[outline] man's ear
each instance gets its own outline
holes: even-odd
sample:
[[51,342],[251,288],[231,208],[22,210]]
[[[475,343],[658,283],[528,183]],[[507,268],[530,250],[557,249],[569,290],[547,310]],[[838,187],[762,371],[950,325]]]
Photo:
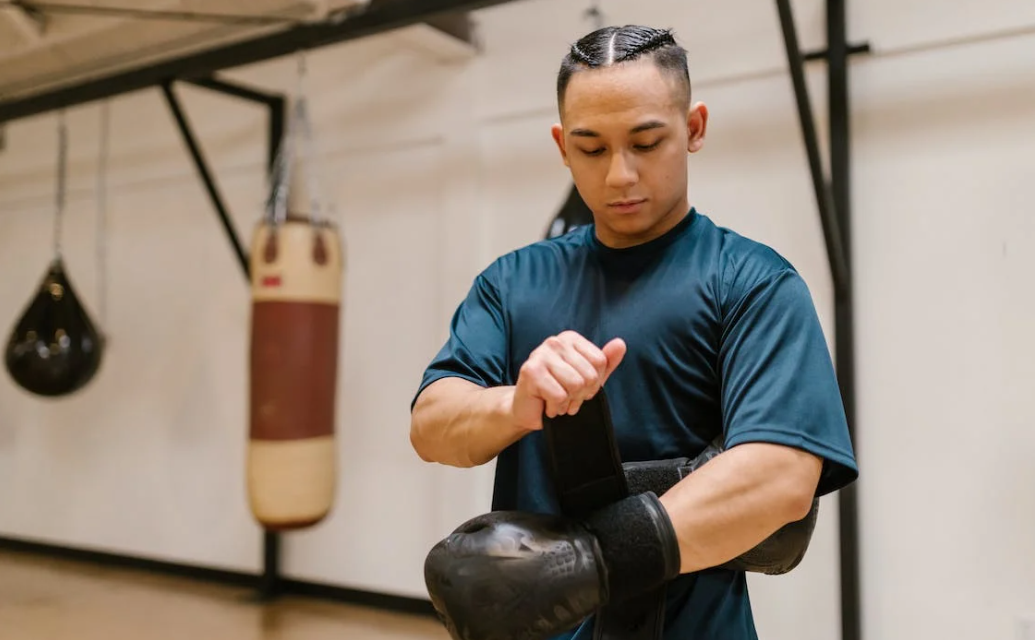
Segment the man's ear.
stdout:
[[554,140],[558,147],[565,166],[570,166],[568,162],[568,157],[565,145],[563,126],[559,123],[552,126],[551,131]]
[[690,109],[688,116],[688,153],[694,153],[698,151],[703,147],[706,135],[708,119],[708,109],[704,103],[698,102]]

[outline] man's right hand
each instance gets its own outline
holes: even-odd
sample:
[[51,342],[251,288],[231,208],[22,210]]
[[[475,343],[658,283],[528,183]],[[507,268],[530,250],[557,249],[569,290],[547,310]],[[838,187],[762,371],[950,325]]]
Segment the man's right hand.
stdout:
[[516,425],[530,431],[542,429],[543,414],[552,418],[562,414],[575,415],[583,403],[597,393],[626,355],[626,343],[617,337],[600,348],[574,331],[566,331],[558,335],[548,338],[532,352],[520,370],[512,401],[512,411]]

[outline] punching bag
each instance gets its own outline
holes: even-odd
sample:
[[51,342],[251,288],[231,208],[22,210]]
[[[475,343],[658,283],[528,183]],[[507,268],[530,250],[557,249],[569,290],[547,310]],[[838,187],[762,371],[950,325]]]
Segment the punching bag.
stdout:
[[5,348],[5,367],[16,384],[33,394],[46,397],[69,395],[83,388],[95,375],[100,367],[104,345],[102,336],[85,310],[67,275],[61,247],[62,223],[65,205],[68,135],[64,116],[62,111],[58,118],[58,143],[57,182],[54,233],[54,255],[34,296],[14,326]]
[[102,338],[77,296],[67,275],[61,257],[55,257],[39,285],[37,292],[14,327],[6,347],[5,360],[6,369],[17,384],[33,394],[49,397],[71,394],[85,386],[96,374],[101,364],[103,348]]
[[343,263],[340,236],[331,224],[300,213],[308,202],[296,193],[300,183],[284,179],[279,191],[291,184],[290,215],[269,216],[256,227],[251,244],[250,424],[247,463],[247,480],[251,511],[259,523],[268,530],[288,530],[309,527],[321,521],[329,512],[334,499],[337,471],[336,466],[335,419]]
[[592,212],[579,193],[577,188],[573,185],[565,202],[549,226],[545,235],[546,239],[557,237],[565,234],[580,226],[592,224],[594,220]]

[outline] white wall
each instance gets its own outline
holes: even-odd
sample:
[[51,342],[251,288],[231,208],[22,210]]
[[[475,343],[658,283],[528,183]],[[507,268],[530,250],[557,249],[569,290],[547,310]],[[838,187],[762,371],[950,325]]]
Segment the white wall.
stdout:
[[[1028,544],[1035,517],[1030,466],[1033,365],[1035,230],[1022,195],[1035,170],[1029,151],[1035,144],[1035,35],[940,45],[1035,23],[1035,6],[1024,0],[954,3],[952,16],[941,2],[851,2],[849,37],[870,42],[876,53],[852,61],[854,245],[857,280],[858,398],[864,635],[885,640],[925,637],[1012,640],[1018,614],[1035,612],[1035,558]],[[286,537],[285,571],[296,578],[422,597],[421,562],[428,546],[462,520],[489,507],[492,468],[453,470],[421,464],[409,449],[407,407],[423,367],[444,338],[449,317],[476,272],[498,254],[539,238],[570,185],[548,133],[555,116],[553,75],[567,44],[588,29],[582,0],[522,0],[477,13],[482,51],[475,59],[443,64],[389,35],[310,53],[310,87],[324,159],[322,170],[343,224],[348,256],[339,393],[340,492],[334,511],[318,528]],[[103,373],[82,395],[43,403],[0,380],[0,487],[0,533],[243,570],[258,570],[261,545],[245,501],[247,289],[158,92],[148,90],[114,101],[107,327],[113,341]],[[795,263],[810,285],[828,336],[834,339],[830,279],[774,6],[740,0],[725,2],[603,1],[609,21],[672,25],[690,50],[696,98],[708,103],[712,115],[706,149],[691,160],[692,200],[717,221],[774,246]],[[13,324],[49,258],[55,119],[47,114],[12,124],[0,163],[0,273],[0,326]],[[811,552],[795,574],[778,578],[750,577],[757,622],[766,640],[839,638],[836,495],[826,498]],[[261,212],[265,125],[261,108],[185,86],[179,90],[245,239]],[[91,304],[98,286],[93,240],[97,105],[70,110],[73,189],[65,235],[72,277]],[[295,60],[283,59],[226,74],[269,89],[293,89]],[[823,47],[823,2],[794,3],[803,48]],[[814,64],[808,73],[821,134],[825,140],[824,69]]]
[[[1035,440],[1031,426],[1035,413],[1035,338],[1035,228],[1029,194],[1035,173],[1035,36],[874,59],[855,68],[856,213],[854,250],[858,259],[859,447],[865,481],[860,486],[864,604],[867,638],[919,637],[1013,639],[1019,616],[1035,614],[1035,535],[1035,467],[1030,462]],[[1029,2],[1024,8],[1028,24],[1035,23],[1035,12]]]

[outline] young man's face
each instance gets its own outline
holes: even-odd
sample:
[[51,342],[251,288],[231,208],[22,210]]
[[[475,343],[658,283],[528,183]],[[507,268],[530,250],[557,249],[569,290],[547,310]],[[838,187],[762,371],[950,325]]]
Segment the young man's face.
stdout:
[[553,126],[553,136],[583,198],[593,212],[600,240],[609,246],[622,247],[639,244],[659,236],[673,227],[688,211],[687,177],[688,155],[700,149],[703,144],[708,111],[702,103],[689,108],[676,80],[647,58],[606,68],[579,72],[573,76],[565,94],[561,124]]

